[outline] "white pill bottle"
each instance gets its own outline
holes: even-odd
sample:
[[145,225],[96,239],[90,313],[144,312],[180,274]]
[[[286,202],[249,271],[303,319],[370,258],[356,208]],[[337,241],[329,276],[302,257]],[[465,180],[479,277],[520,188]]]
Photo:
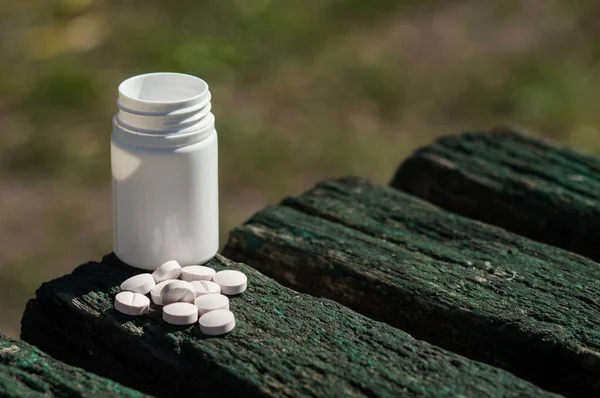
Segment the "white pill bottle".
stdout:
[[152,73],[133,77],[122,82],[118,89],[118,113],[114,116],[111,143],[111,167],[112,171],[114,250],[118,258],[131,266],[152,271],[166,261],[177,260],[181,265],[200,264],[209,260],[217,253],[219,245],[218,190],[218,147],[214,116],[211,112],[211,96],[207,84],[197,77],[175,73]]

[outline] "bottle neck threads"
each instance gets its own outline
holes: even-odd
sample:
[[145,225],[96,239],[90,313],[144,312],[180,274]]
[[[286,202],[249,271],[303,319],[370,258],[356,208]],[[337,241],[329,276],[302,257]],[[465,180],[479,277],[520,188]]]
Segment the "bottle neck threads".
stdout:
[[113,119],[113,134],[120,140],[137,146],[160,147],[176,147],[190,145],[206,138],[214,131],[214,116],[211,112],[211,96],[207,83],[194,76],[176,73],[153,73],[136,76],[128,79],[120,83],[117,105],[119,110]]

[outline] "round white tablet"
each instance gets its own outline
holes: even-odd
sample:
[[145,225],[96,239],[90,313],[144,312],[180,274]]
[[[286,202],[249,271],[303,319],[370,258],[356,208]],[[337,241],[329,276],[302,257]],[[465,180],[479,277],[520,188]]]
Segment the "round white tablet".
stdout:
[[200,315],[201,316],[211,311],[218,310],[218,309],[229,310],[229,299],[225,296],[221,294],[207,294],[196,298],[194,303],[197,308]]
[[143,294],[147,294],[151,289],[155,287],[156,283],[155,283],[154,279],[150,273],[145,273],[136,275],[126,280],[121,284],[120,288],[125,291],[128,291]]
[[231,332],[235,327],[235,318],[233,312],[226,310],[215,310],[201,316],[199,321],[201,332],[206,335],[215,336],[225,334]]
[[152,275],[156,283],[158,283],[170,279],[176,279],[180,276],[182,269],[178,262],[174,260],[172,260],[164,263],[155,270]]
[[149,311],[150,301],[147,297],[142,294],[128,291],[117,293],[114,304],[116,310],[122,313],[129,315],[141,315],[145,314]]
[[151,297],[153,302],[158,305],[162,305],[161,293],[163,288],[168,284],[171,282],[176,281],[176,279],[169,279],[158,283],[155,286],[150,292]]
[[181,279],[185,281],[204,280],[212,280],[215,274],[215,270],[211,268],[205,266],[195,265],[190,265],[192,266],[187,266],[182,269]]
[[196,296],[194,290],[192,286],[189,282],[178,280],[174,280],[163,287],[160,293],[160,300],[162,305],[166,305],[171,304],[177,302],[184,302],[193,303]]
[[233,270],[224,270],[216,273],[213,279],[215,282],[221,286],[221,293],[227,295],[236,295],[241,293],[245,291],[247,287],[247,279],[246,275],[239,271]]
[[162,317],[165,322],[176,325],[186,325],[194,323],[198,320],[198,310],[193,304],[184,302],[178,302],[167,305],[163,307],[163,313]]
[[221,290],[220,286],[216,283],[211,281],[200,280],[202,281],[194,281],[190,282],[194,289],[197,297],[207,294],[220,294]]

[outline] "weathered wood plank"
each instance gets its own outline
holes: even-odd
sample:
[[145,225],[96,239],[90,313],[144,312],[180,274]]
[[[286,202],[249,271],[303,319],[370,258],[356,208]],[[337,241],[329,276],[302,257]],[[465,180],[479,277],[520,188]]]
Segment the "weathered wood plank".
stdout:
[[379,187],[358,178],[323,183],[301,196],[285,200],[281,206],[271,207],[255,215],[243,226],[233,230],[224,253],[231,258],[244,261],[277,280],[296,289],[334,299],[362,313],[405,330],[417,338],[427,340],[450,350],[505,368],[548,389],[572,396],[599,396],[600,389],[600,266],[581,256],[535,242],[503,230],[444,211],[428,203],[389,187]]
[[160,319],[160,311],[153,310],[148,316],[134,318],[123,316],[112,309],[112,300],[120,282],[135,271],[123,265],[112,254],[99,263],[90,263],[79,267],[71,274],[43,285],[36,293],[36,299],[29,302],[22,323],[22,337],[54,355],[153,394],[167,396],[190,394],[208,396],[343,396],[347,397],[422,396],[535,396],[548,394],[536,387],[502,370],[473,361],[412,338],[407,334],[382,323],[375,322],[331,301],[300,294],[282,286],[251,268],[218,256],[208,264],[217,269],[228,267],[243,270],[249,277],[248,291],[232,300],[231,307],[237,317],[238,327],[230,334],[221,338],[207,338],[201,335],[198,326],[176,327],[164,324]]
[[58,361],[23,341],[11,339],[0,335],[0,397],[12,397],[16,398],[27,397],[100,397],[104,396],[145,397],[142,393],[123,386],[115,382]]
[[419,150],[401,165],[392,182],[392,186],[430,201],[446,209],[505,228],[533,239],[554,245],[600,260],[600,159],[582,154],[508,130],[496,130],[489,133],[472,133],[442,138],[432,145]]

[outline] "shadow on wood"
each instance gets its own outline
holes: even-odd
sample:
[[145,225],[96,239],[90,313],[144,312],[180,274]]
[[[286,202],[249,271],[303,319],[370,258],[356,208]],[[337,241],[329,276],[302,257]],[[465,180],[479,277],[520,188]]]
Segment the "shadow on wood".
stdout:
[[136,391],[125,387],[115,382],[58,361],[23,341],[10,339],[0,335],[0,396],[15,398],[40,396],[87,397],[109,396],[132,397],[143,397],[146,396]]

